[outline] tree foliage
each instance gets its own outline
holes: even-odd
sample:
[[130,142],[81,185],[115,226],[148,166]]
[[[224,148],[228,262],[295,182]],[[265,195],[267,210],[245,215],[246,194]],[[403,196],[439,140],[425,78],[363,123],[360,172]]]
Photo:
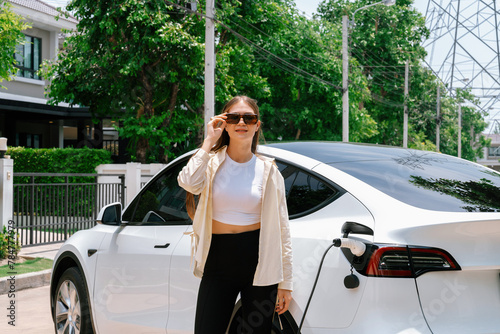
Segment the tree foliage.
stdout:
[[[468,106],[463,108],[463,135],[462,156],[473,161],[480,152],[482,147],[488,144],[484,137],[478,136],[485,128],[484,116],[478,108],[476,99],[469,93],[459,98],[456,91],[450,93],[434,74],[422,63],[426,53],[420,42],[430,34],[425,26],[425,18],[412,6],[413,0],[398,0],[395,6],[388,7],[381,5],[368,7],[357,12],[350,30],[350,55],[358,61],[367,80],[371,98],[364,106],[376,123],[377,134],[368,139],[367,142],[401,146],[403,141],[403,128],[404,106],[406,101],[409,112],[409,147],[423,149],[436,150],[436,123],[440,122],[440,151],[457,156],[458,108],[459,101]],[[322,19],[329,21],[339,21],[342,15],[348,15],[351,20],[355,10],[375,2],[367,0],[352,2],[345,0],[324,0],[320,5],[318,11]],[[405,61],[409,61],[409,96],[404,99]],[[439,121],[436,114],[438,85],[441,90],[441,113]]]
[[[52,103],[65,102],[88,106],[95,117],[113,117],[121,119],[120,136],[130,138],[138,161],[165,161],[199,144],[203,138],[204,86],[205,2],[200,0],[196,14],[187,10],[182,3],[159,0],[73,0],[68,8],[79,21],[76,31],[66,41],[65,51],[56,62],[45,64],[45,75],[52,79],[48,93]],[[229,0],[216,2],[216,110],[220,110],[224,102],[234,95],[244,94],[257,99],[261,108],[264,137],[268,140],[340,140],[342,123],[341,56],[341,16],[371,2],[364,0],[355,2],[326,0],[320,5],[318,17],[310,19],[300,15],[292,0],[261,0],[247,1]],[[403,103],[407,102],[410,110],[410,146],[434,150],[436,120],[435,113],[435,92],[440,81],[421,64],[425,51],[419,43],[427,33],[423,17],[410,7],[412,0],[401,0],[396,7],[373,6],[356,14],[356,26],[351,30],[349,91],[350,99],[350,140],[401,146],[402,142]],[[456,98],[444,97],[442,104],[442,152],[452,153],[455,146],[452,140],[456,134]],[[472,126],[474,133],[479,133],[484,122],[474,107],[464,108],[464,126]],[[407,59],[411,62],[410,97],[404,101],[404,65]],[[463,155],[471,158],[476,153],[472,150]],[[464,96],[472,102],[473,96]],[[465,134],[464,141],[471,140]],[[474,143],[478,149],[482,144]]]
[[[202,22],[158,0],[149,1],[139,0],[111,1],[73,0],[67,8],[79,21],[77,29],[65,42],[65,51],[56,63],[45,63],[45,73],[53,80],[47,93],[53,103],[66,102],[88,106],[94,117],[114,117],[124,120],[125,127],[120,128],[120,136],[132,139],[132,145],[136,147],[136,159],[145,163],[149,157],[165,161],[166,150],[172,142],[181,141],[186,137],[186,127],[174,129],[170,123],[181,106],[179,102],[189,98],[192,105],[202,104],[202,82],[199,78],[203,72],[203,41],[198,33],[204,27]],[[191,121],[197,117],[196,113],[185,112],[183,117]]]
[[15,60],[14,55],[16,50],[16,46],[24,43],[24,34],[21,32],[31,26],[24,22],[22,17],[13,12],[10,4],[2,0],[0,0],[0,83],[4,80],[10,80],[10,78],[17,70],[15,67]]

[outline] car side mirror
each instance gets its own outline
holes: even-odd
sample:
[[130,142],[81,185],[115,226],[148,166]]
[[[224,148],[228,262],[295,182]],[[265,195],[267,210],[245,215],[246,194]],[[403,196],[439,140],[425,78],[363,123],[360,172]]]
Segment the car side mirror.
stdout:
[[121,225],[122,221],[121,216],[122,218],[122,207],[121,203],[117,202],[116,203],[112,203],[107,205],[101,209],[96,220],[98,224],[111,225]]

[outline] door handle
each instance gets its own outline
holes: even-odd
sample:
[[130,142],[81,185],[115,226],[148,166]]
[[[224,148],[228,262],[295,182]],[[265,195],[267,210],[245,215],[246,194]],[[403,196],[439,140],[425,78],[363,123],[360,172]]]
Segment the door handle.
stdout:
[[166,248],[170,246],[170,243],[166,243],[165,245],[155,245],[154,248]]

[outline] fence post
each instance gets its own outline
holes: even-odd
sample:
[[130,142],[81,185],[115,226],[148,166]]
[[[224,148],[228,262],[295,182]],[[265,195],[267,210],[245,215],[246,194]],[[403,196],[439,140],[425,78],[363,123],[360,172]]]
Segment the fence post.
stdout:
[[68,176],[65,176],[65,184],[66,182],[65,189],[65,214],[64,233],[64,237],[66,241],[68,238],[68,234],[69,214],[70,206],[69,201],[70,191],[69,184],[69,180]]
[[126,164],[126,170],[125,179],[126,187],[125,206],[129,204],[129,203],[140,190],[141,188],[141,163],[135,163],[131,162]]
[[13,160],[5,158],[0,158],[0,230],[3,231],[3,227],[8,225],[9,220],[13,220]]
[[29,244],[31,245],[34,244],[34,237],[33,233],[35,224],[36,226],[35,219],[35,185],[34,176],[31,176],[31,190],[30,211],[30,224],[29,222],[30,230]]
[[126,206],[125,197],[126,184],[125,179],[125,175],[121,175],[119,176],[120,182],[120,196],[122,207],[123,208],[127,207]]

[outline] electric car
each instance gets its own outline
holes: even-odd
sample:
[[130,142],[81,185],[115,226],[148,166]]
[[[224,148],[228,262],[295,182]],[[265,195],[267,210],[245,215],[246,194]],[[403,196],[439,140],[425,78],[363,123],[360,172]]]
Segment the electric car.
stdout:
[[[293,302],[288,312],[274,319],[273,333],[342,333],[419,334],[500,333],[500,173],[474,163],[439,153],[373,145],[325,142],[293,142],[259,146],[259,154],[273,157],[285,181],[293,250],[294,278]],[[77,232],[61,248],[54,262],[50,290],[50,302],[56,333],[136,334],[141,333],[192,333],[199,280],[191,273],[191,222],[185,210],[185,192],[177,183],[177,175],[193,151],[173,161],[147,183],[123,211],[119,203],[110,204],[100,211],[97,225],[89,230]],[[240,304],[237,300],[228,333],[235,333],[240,313]]]

